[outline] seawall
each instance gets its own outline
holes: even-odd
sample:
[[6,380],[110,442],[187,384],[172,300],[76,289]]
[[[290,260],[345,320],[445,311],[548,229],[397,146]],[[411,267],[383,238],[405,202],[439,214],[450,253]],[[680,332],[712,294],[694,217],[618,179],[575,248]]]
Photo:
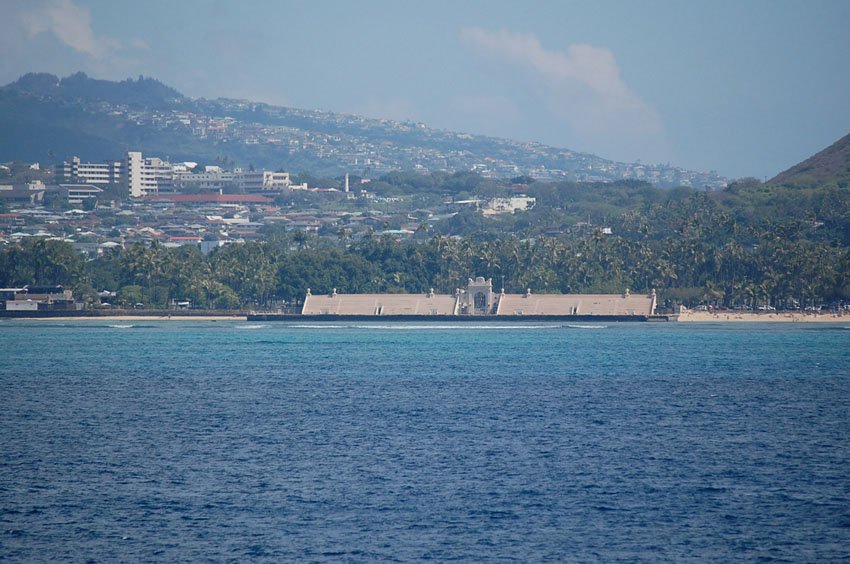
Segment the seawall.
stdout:
[[52,310],[30,311],[16,311],[0,310],[0,318],[23,319],[79,318],[167,318],[171,317],[188,318],[246,318],[246,312],[237,310],[174,310],[92,309],[90,310]]
[[569,321],[574,322],[633,322],[670,321],[669,316],[615,315],[525,315],[507,316],[485,315],[385,315],[378,316],[372,315],[346,315],[324,314],[314,315],[263,313],[251,313],[247,315],[249,321],[387,321],[399,321],[403,322],[418,321],[471,322],[561,322]]

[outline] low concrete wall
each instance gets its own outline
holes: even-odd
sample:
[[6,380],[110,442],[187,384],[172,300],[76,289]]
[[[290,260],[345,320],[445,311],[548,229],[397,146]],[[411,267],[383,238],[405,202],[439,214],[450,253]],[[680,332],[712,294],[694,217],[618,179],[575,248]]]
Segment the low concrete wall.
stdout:
[[286,322],[313,321],[363,321],[406,322],[416,321],[433,322],[503,323],[526,322],[659,322],[676,321],[675,316],[659,315],[650,316],[638,315],[529,315],[503,316],[489,315],[485,316],[463,315],[386,315],[382,316],[364,315],[338,315],[328,314],[312,315],[269,313],[249,313],[238,310],[134,310],[106,309],[102,310],[6,311],[0,309],[0,318],[91,318],[136,317],[164,318],[172,316],[176,318],[203,318],[218,317],[223,318],[234,317],[245,318],[249,321],[282,321]]
[[308,315],[265,313],[252,313],[248,315],[248,321],[287,321],[291,322],[306,321],[417,321],[468,322],[496,322],[500,323],[523,322],[591,322],[632,322],[669,321],[668,316],[618,315],[613,316],[599,315],[535,315],[499,316],[493,315],[483,316],[461,315],[396,315],[378,316],[356,315],[335,315],[331,314],[317,315]]
[[137,317],[156,317],[160,318],[169,316],[182,317],[243,317],[247,315],[246,311],[234,310],[152,310],[130,309],[93,309],[91,310],[55,310],[21,311],[0,310],[0,317],[7,318],[67,318],[72,317],[87,318],[132,316]]

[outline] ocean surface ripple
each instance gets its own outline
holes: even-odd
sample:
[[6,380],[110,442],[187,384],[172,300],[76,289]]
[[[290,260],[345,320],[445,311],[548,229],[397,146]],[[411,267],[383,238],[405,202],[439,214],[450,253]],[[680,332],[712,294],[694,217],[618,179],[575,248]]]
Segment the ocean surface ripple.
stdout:
[[150,322],[141,331],[86,323],[0,322],[0,560],[181,560],[318,561],[421,560],[842,560],[850,557],[850,332],[804,327],[647,324],[606,324],[603,330],[515,324],[496,331],[464,326],[388,325],[250,324],[234,322]]

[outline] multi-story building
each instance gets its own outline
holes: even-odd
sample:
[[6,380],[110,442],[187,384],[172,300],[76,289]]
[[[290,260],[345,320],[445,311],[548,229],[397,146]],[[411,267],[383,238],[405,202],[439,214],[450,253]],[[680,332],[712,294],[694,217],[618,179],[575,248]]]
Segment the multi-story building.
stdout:
[[259,171],[244,171],[237,168],[233,175],[235,184],[239,191],[248,193],[252,192],[275,191],[279,191],[289,189],[292,183],[288,172],[276,172],[263,170]]
[[240,193],[253,193],[307,188],[306,184],[294,186],[288,172],[277,172],[264,170],[252,171],[236,169],[232,172],[224,171],[217,167],[209,167],[203,172],[196,173],[187,171],[185,166],[175,165],[157,157],[144,157],[140,151],[130,151],[123,161],[96,163],[82,163],[77,156],[57,167],[57,173],[66,183],[88,184],[96,186],[119,184],[126,187],[130,196],[135,198],[183,188],[193,192],[212,191],[221,191],[226,188],[233,188]]
[[39,205],[43,202],[47,187],[40,180],[36,180],[27,184],[19,185],[0,185],[0,202],[17,203],[28,203],[32,205]]
[[198,173],[184,172],[174,173],[173,182],[174,187],[178,189],[186,189],[197,192],[204,191],[219,191],[229,186],[234,184],[234,173],[217,170],[213,170]]
[[168,162],[156,157],[143,158],[141,151],[127,152],[126,169],[127,186],[131,197],[140,197],[165,191],[171,191],[173,184],[173,178],[174,174],[172,165]]
[[76,205],[81,205],[86,200],[97,199],[104,190],[91,184],[60,184],[59,187],[66,198],[69,204]]
[[123,181],[124,171],[124,164],[120,161],[108,161],[100,163],[82,163],[79,157],[75,156],[69,161],[65,161],[61,166],[57,166],[57,174],[63,181],[68,182],[91,184],[100,186],[111,184],[118,184]]

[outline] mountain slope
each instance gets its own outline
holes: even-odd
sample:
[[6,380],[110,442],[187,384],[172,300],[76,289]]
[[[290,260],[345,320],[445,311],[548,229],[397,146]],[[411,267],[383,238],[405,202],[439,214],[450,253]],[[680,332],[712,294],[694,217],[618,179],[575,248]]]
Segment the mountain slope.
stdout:
[[773,178],[768,182],[778,184],[792,184],[799,183],[806,184],[827,181],[843,177],[850,176],[850,133],[830,146],[807,159],[797,164]]
[[91,78],[81,71],[61,79],[48,73],[29,73],[3,88],[21,93],[64,100],[86,99],[90,101],[153,107],[166,107],[171,103],[184,100],[184,96],[174,89],[165,85],[157,80],[140,76],[137,80],[129,79],[119,82]]
[[150,77],[118,82],[92,79],[81,72],[62,79],[48,74],[29,74],[0,89],[0,161],[12,159],[53,164],[76,154],[86,161],[114,160],[130,149],[171,159],[270,168],[332,176],[352,171],[368,178],[394,170],[436,171],[477,171],[486,176],[505,177],[528,175],[539,179],[606,182],[627,179],[643,180],[661,186],[724,187],[726,180],[715,173],[695,172],[672,166],[614,162],[594,155],[532,143],[433,129],[419,123],[364,118],[359,116],[277,106],[235,99],[190,99]]

